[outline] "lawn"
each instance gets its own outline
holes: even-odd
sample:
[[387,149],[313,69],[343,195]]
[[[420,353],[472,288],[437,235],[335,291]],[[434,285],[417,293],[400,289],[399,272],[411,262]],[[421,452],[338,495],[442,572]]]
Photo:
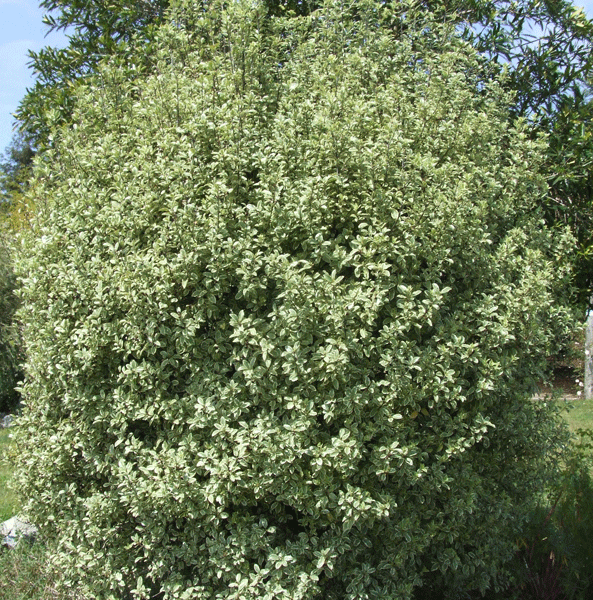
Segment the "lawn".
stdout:
[[579,398],[577,399],[561,400],[560,402],[566,410],[564,416],[568,424],[571,431],[574,432],[579,429],[593,429],[593,399],[588,400]]

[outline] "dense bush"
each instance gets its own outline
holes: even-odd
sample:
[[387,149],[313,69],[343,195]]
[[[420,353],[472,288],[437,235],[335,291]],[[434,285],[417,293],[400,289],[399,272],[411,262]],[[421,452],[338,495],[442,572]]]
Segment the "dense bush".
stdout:
[[154,74],[132,78],[108,65],[80,100],[74,126],[56,136],[55,149],[40,166],[36,194],[48,204],[22,264],[27,357],[20,483],[30,502],[30,516],[60,541],[56,560],[70,581],[97,598],[145,598],[150,592],[177,599],[408,599],[419,589],[485,588],[504,579],[503,565],[514,552],[516,533],[558,443],[545,405],[528,401],[552,340],[564,325],[565,313],[553,304],[557,286],[563,286],[562,241],[543,228],[537,206],[546,189],[535,174],[542,144],[530,140],[523,125],[509,126],[506,97],[497,84],[483,81],[481,63],[448,27],[370,2],[328,5],[308,18],[270,19],[255,2],[211,6],[202,12],[182,7],[160,34]]

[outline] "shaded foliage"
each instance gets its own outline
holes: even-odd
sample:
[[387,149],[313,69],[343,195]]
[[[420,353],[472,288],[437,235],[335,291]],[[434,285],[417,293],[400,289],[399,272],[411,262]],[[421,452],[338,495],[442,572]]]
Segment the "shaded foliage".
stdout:
[[17,407],[20,397],[14,388],[22,376],[21,367],[22,355],[19,331],[13,316],[18,306],[18,300],[14,292],[16,283],[12,265],[7,232],[0,228],[0,412],[13,412]]
[[548,223],[569,224],[578,241],[578,252],[576,256],[576,281],[580,294],[582,304],[589,303],[593,284],[593,100],[590,94],[584,96],[583,102],[570,98],[566,99],[555,116],[549,141],[548,178],[550,189],[546,206]]
[[14,197],[22,194],[32,173],[32,166],[35,153],[32,143],[28,136],[22,132],[17,132],[13,138],[10,145],[5,151],[0,163],[0,203],[5,203],[10,204]]

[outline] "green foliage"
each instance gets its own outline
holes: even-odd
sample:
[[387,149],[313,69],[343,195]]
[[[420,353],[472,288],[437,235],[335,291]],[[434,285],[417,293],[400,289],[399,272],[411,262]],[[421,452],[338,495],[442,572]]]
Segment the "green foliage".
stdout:
[[549,222],[566,223],[570,225],[578,241],[578,253],[576,259],[577,284],[585,303],[589,303],[593,284],[593,131],[593,96],[591,92],[585,101],[580,102],[576,99],[566,99],[555,117],[549,143],[549,180],[551,188],[547,205],[547,217]]
[[32,165],[35,153],[30,141],[24,133],[18,132],[14,137],[10,145],[6,150],[0,164],[0,202],[10,202],[14,195],[22,193],[27,181],[30,179]]
[[27,191],[32,179],[33,162],[36,153],[33,147],[31,139],[22,132],[17,132],[5,152],[0,163],[0,228],[9,233],[14,233],[28,227],[33,214],[33,208],[27,195]]
[[15,292],[16,280],[12,265],[14,248],[13,237],[16,232],[28,226],[32,206],[25,195],[31,177],[34,152],[27,138],[22,134],[17,134],[2,158],[0,164],[0,412],[13,412],[19,403],[20,396],[14,388],[22,377],[21,364],[23,357],[20,330],[13,318],[18,305],[18,300]]
[[464,37],[492,64],[497,65],[509,74],[505,85],[514,92],[513,114],[530,118],[534,134],[544,132],[549,136],[550,144],[542,170],[551,189],[543,203],[548,224],[562,226],[568,223],[579,243],[574,252],[576,281],[580,294],[576,300],[582,304],[588,303],[593,283],[593,240],[591,236],[593,217],[591,201],[591,160],[592,156],[591,117],[593,106],[588,95],[593,74],[593,22],[570,0],[438,0],[424,3],[428,10],[454,16],[464,28]]
[[521,541],[520,561],[519,570],[523,571],[516,589],[520,590],[520,598],[539,600],[586,600],[591,597],[593,585],[593,498],[592,459],[591,455],[593,430],[578,430],[574,443],[565,456],[565,461],[558,475],[548,486],[548,495],[531,516],[524,536]]
[[12,265],[12,257],[9,247],[9,236],[0,226],[0,412],[11,412],[17,407],[20,397],[15,387],[22,375],[20,364],[22,360],[22,349],[18,327],[14,321],[15,312],[18,306],[18,300],[15,294],[16,281]]
[[448,591],[502,584],[520,525],[561,441],[545,405],[529,401],[552,341],[568,320],[566,310],[553,303],[568,276],[562,257],[572,240],[544,229],[538,207],[546,187],[536,173],[544,145],[531,139],[522,121],[509,126],[508,97],[496,82],[484,84],[481,62],[450,26],[402,4],[398,10],[371,1],[349,4],[331,3],[309,16],[273,19],[258,3],[213,4],[205,11],[184,3],[158,35],[159,57],[153,74],[131,80],[116,67],[104,66],[90,89],[81,91],[73,127],[63,130],[40,165],[34,196],[48,203],[20,262],[27,355],[19,476],[31,517],[60,542],[55,561],[70,582],[96,598],[144,598],[161,591],[163,599],[409,599],[420,585]]
[[530,115],[539,119],[546,117],[553,119],[568,98],[580,98],[591,76],[593,67],[593,22],[589,20],[582,9],[569,0],[441,0],[429,5],[432,10],[443,10],[449,14],[456,14],[461,22],[466,24],[465,38],[490,60],[506,68],[509,73],[509,85],[516,93],[513,109],[517,115]]
[[76,88],[86,77],[95,72],[98,65],[105,57],[120,55],[137,46],[147,46],[153,30],[163,19],[169,0],[113,0],[106,2],[99,0],[40,0],[40,7],[48,11],[44,17],[44,23],[50,32],[56,30],[65,30],[68,35],[68,46],[62,49],[46,47],[38,52],[30,51],[31,64],[36,80],[35,85],[26,93],[15,115],[21,126],[35,141],[37,146],[42,147],[50,141],[52,130],[57,126],[70,121],[76,98]]
[[[590,181],[581,167],[590,159],[581,156],[582,143],[574,133],[581,123],[580,116],[585,106],[584,92],[593,73],[593,23],[569,0],[423,0],[415,4],[436,18],[453,19],[464,29],[464,37],[490,62],[509,72],[505,85],[514,92],[512,116],[529,116],[537,125],[533,132],[544,131],[552,136],[551,150],[543,168],[553,192],[544,201],[548,224],[570,223],[579,242],[576,254],[576,276],[581,302],[588,299],[592,283],[592,265],[593,245],[589,234],[591,230]],[[69,46],[64,49],[47,48],[30,54],[36,83],[23,99],[17,113],[19,125],[31,135],[40,149],[51,143],[53,130],[71,121],[79,85],[93,73],[104,58],[118,56],[123,69],[132,60],[140,69],[152,67],[152,41],[156,28],[165,19],[171,3],[167,0],[118,0],[107,3],[95,0],[42,0],[40,5],[48,11],[43,20],[50,30],[63,29],[70,33]],[[307,15],[320,6],[317,0],[264,0],[266,16],[292,15],[297,16]],[[197,11],[207,10],[208,2],[198,2]],[[569,190],[565,184],[568,176],[571,180]]]

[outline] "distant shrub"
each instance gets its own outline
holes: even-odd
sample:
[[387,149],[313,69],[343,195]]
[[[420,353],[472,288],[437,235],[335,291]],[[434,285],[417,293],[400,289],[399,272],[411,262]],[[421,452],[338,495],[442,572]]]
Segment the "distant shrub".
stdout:
[[542,143],[531,139],[522,123],[511,126],[502,87],[484,77],[481,63],[447,26],[370,1],[328,5],[307,18],[270,18],[256,1],[194,10],[189,2],[160,33],[154,73],[131,80],[125,71],[106,65],[93,87],[79,97],[75,125],[56,136],[55,150],[39,168],[36,192],[48,205],[21,265],[27,352],[20,484],[29,501],[30,516],[60,541],[56,561],[69,580],[97,598],[254,599],[410,599],[416,590],[484,588],[501,582],[521,524],[560,441],[545,405],[528,400],[554,336],[565,326],[566,314],[553,301],[563,282],[563,240],[544,229],[538,207],[545,188],[536,174]]

